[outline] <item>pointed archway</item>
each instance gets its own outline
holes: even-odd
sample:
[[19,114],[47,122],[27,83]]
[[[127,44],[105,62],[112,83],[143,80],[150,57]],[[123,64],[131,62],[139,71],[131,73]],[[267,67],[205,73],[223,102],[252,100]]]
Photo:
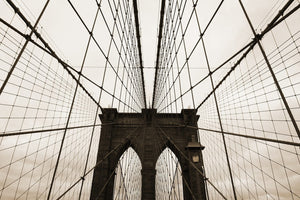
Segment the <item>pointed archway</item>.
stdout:
[[158,159],[155,166],[156,172],[155,183],[155,187],[156,193],[155,191],[156,200],[170,199],[171,200],[183,200],[184,198],[183,192],[183,188],[182,169],[179,161],[175,154],[172,152],[170,148],[166,148],[161,154]]
[[188,126],[195,126],[198,118],[195,111],[191,109],[186,109],[179,113],[157,113],[155,109],[148,109],[142,110],[142,113],[118,113],[116,109],[103,109],[103,113],[100,117],[102,123],[101,132],[97,157],[97,165],[94,170],[92,187],[90,199],[109,200],[113,199],[115,178],[114,174],[120,158],[125,151],[130,147],[132,147],[140,159],[142,167],[141,174],[142,178],[141,191],[142,200],[151,200],[155,199],[155,184],[156,170],[155,168],[156,162],[163,151],[167,146],[176,156],[182,169],[183,183],[183,193],[184,199],[206,199],[204,177],[200,173],[202,166],[202,147],[197,141],[197,130]]
[[113,195],[113,199],[116,200],[130,199],[141,200],[142,182],[142,178],[141,174],[142,166],[141,161],[137,154],[132,147],[129,147],[122,155],[119,160],[117,166],[115,170],[114,186]]

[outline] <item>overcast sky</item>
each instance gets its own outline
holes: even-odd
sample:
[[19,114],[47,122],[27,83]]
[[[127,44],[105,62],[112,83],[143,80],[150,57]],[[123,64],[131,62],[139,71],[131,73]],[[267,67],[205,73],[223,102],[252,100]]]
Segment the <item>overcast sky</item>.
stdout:
[[[57,61],[34,45],[28,44],[0,99],[0,132],[4,133],[65,127],[76,83]],[[287,111],[261,53],[260,49],[256,46],[216,92],[221,119],[224,131],[298,143],[299,139]],[[231,136],[226,136],[230,161],[234,169],[233,175],[238,192],[238,197],[242,199],[300,199],[300,166],[299,148],[288,145],[283,145]],[[50,181],[63,132],[58,130],[53,135],[31,134],[24,136],[1,139],[0,157],[1,161],[0,176],[3,189],[0,198],[22,195],[23,190],[32,181],[31,195],[41,188],[42,195],[46,195],[46,186]],[[297,123],[300,127],[300,75],[299,71],[300,55],[300,14],[299,10],[262,38],[262,44]],[[52,0],[49,4],[37,28],[38,31],[59,57],[78,71],[83,62],[89,34],[68,2],[61,0]],[[128,101],[127,93],[121,91],[127,79],[122,79],[123,65],[119,69],[117,79],[115,71],[118,65],[118,52],[114,47],[110,48],[111,37],[106,26],[106,21],[110,30],[114,29],[110,6],[114,1],[102,1],[101,10],[93,34],[99,46],[92,40],[84,63],[83,74],[112,94],[116,92],[121,100]],[[203,37],[210,66],[213,70],[252,40],[254,36],[237,0],[225,0],[210,26]],[[215,102],[212,95],[198,111],[200,117],[198,125],[201,128],[213,129],[218,131],[200,131],[201,142],[205,146],[204,161],[208,178],[228,197],[232,199],[232,194],[222,137],[218,133],[221,129]],[[203,46],[199,42],[189,60],[190,74],[185,65],[186,56],[182,45],[178,53],[178,66],[184,67],[180,75],[182,92],[188,91],[182,99],[184,107],[181,107],[180,99],[163,111],[166,101],[158,106],[158,111],[171,112],[180,112],[182,108],[191,108],[200,104],[213,89],[208,78],[193,89],[193,95],[189,89],[208,74],[207,63]],[[152,96],[157,46],[160,0],[139,0],[138,4],[147,101],[148,106],[152,103]],[[83,171],[84,166],[77,163],[84,163],[90,137],[91,129],[75,130],[68,134],[56,183],[66,183],[55,187],[56,196],[79,178],[74,172]],[[2,84],[25,40],[1,22],[0,37],[0,83]],[[244,0],[243,2],[256,32],[260,33],[288,0]],[[193,15],[185,36],[185,42],[187,54],[191,53],[200,36],[198,21],[203,31],[221,0],[199,0],[196,8],[198,19]],[[78,93],[69,126],[92,125],[96,115],[96,122],[100,123],[97,116],[100,112],[94,102],[80,89]],[[91,29],[97,8],[94,0],[71,0],[74,6],[89,29]],[[46,1],[42,0],[13,1],[30,22],[34,24]],[[0,0],[0,17],[25,34],[29,34],[30,30],[11,8],[5,0]],[[241,53],[213,75],[213,81],[215,86],[237,61]],[[118,107],[118,101],[112,101],[112,96],[104,92],[100,103],[101,107]],[[101,90],[87,81],[82,80],[83,85],[97,101]],[[193,1],[189,0],[182,18],[183,30],[193,9]],[[180,95],[178,78],[175,83],[176,87],[167,98],[173,100]],[[96,154],[99,134],[93,140],[92,156]],[[108,54],[112,67],[108,65],[102,51]],[[41,180],[35,180],[36,174],[45,174]],[[117,45],[121,45],[115,30],[114,35]],[[175,44],[178,45],[182,34],[180,30]],[[108,66],[104,82],[102,82],[105,66]],[[95,162],[94,156],[88,164],[91,168]],[[162,85],[168,87],[172,83],[171,79]],[[214,190],[209,186],[210,193],[218,197]],[[140,112],[138,105],[133,104],[135,111]],[[126,111],[125,107],[120,106],[119,111]],[[134,94],[130,101],[138,100]],[[13,193],[17,188],[21,188],[18,193]],[[300,3],[296,0],[291,7]],[[74,191],[69,197],[77,196]],[[117,86],[114,92],[114,80]]]

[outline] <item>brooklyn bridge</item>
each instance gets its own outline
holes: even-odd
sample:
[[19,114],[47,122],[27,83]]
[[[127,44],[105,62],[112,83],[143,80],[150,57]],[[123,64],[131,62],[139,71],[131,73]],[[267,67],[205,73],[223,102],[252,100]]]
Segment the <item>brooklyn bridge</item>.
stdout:
[[0,0],[0,200],[21,199],[162,200],[217,200],[221,199],[300,200],[300,0],[294,0],[163,0],[157,1],[131,0]]

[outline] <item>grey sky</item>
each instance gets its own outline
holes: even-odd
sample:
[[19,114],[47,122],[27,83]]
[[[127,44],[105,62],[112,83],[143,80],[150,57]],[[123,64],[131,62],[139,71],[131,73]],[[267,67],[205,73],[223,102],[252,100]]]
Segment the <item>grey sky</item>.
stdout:
[[[220,124],[225,132],[285,141],[299,144],[299,138],[292,122],[260,50],[256,45],[231,74],[215,92],[220,116],[219,120],[215,99],[211,95],[197,111],[200,116],[198,127],[203,128],[199,132],[201,143],[206,147],[203,153],[207,177],[231,200],[233,197],[228,168]],[[129,97],[129,91],[125,92],[126,74],[123,64],[130,65],[127,61],[121,62],[116,49],[113,45],[109,31],[113,31],[113,37],[118,47],[122,46],[116,28],[113,24],[115,1],[102,1],[101,9],[93,33],[95,40],[89,46],[85,60],[84,57],[89,35],[67,1],[53,0],[49,4],[38,26],[37,30],[60,58],[79,71],[84,59],[83,74],[106,90],[102,92],[98,87],[82,78],[81,82],[97,101],[101,93],[100,103],[101,107],[117,107],[120,112],[140,111],[138,100],[134,92],[134,84],[128,84],[128,90],[132,89],[133,96]],[[200,37],[199,23],[203,31],[221,0],[197,1],[196,11],[198,19],[193,14],[182,44],[178,50],[177,63],[164,65],[159,67],[174,69],[174,75],[180,77],[174,81],[171,73],[162,85],[162,95],[158,101],[157,110],[163,112],[180,112],[182,108],[193,108],[198,106],[213,89],[209,77],[198,85],[198,81],[208,75],[207,62],[212,71],[252,40],[254,36],[237,0],[225,0],[217,14],[203,37],[208,60],[201,42],[197,43]],[[73,97],[76,83],[57,60],[30,43],[25,50],[0,98],[0,133],[14,133],[65,127]],[[238,199],[300,199],[300,156],[299,147],[226,135],[226,141],[230,163],[234,170],[233,177],[237,191]],[[0,158],[1,193],[0,198],[5,199],[17,197],[46,197],[63,133],[61,130],[45,134],[41,133],[19,136],[1,137]],[[300,55],[300,12],[298,10],[265,35],[261,42],[277,79],[298,126],[300,126],[300,75],[299,71]],[[160,1],[139,0],[138,4],[147,101],[148,107],[152,102],[152,97],[158,36]],[[85,156],[88,151],[91,127],[84,129],[75,129],[68,132],[52,196],[56,197],[78,179],[84,168]],[[24,38],[0,23],[0,84],[2,84],[17,56],[25,42]],[[261,33],[288,0],[244,0],[243,2],[256,32]],[[93,124],[96,115],[96,123],[100,123],[97,115],[101,112],[87,94],[79,87],[78,93],[75,99],[74,110],[71,114],[69,126],[83,126]],[[5,1],[0,0],[0,17],[23,33],[29,34],[30,30]],[[89,29],[91,29],[97,8],[94,0],[71,0]],[[34,24],[46,1],[42,0],[14,1],[30,22]],[[189,20],[189,14],[193,12],[193,0],[188,0],[186,5],[178,35],[174,40],[178,48],[183,33]],[[215,87],[242,55],[243,51],[211,76]],[[87,164],[90,169],[94,165],[100,133],[93,138],[90,160]],[[111,97],[113,93],[120,99],[134,108],[128,108]],[[85,189],[84,197],[88,197],[91,178],[90,174]],[[212,199],[219,199],[218,194],[208,185]],[[66,197],[71,198],[77,195],[78,187]],[[296,0],[286,12],[299,5],[299,0]],[[191,54],[188,62],[189,70],[185,64],[187,55]],[[174,50],[168,58],[175,58]],[[178,16],[177,8],[171,14]],[[171,1],[179,4],[184,1]],[[79,74],[72,72],[77,79]],[[109,62],[104,58],[107,53]],[[123,22],[117,22],[120,28]],[[34,36],[36,42],[42,44]],[[184,92],[183,98],[178,97]],[[163,98],[169,88],[169,93]],[[97,126],[96,131],[101,132]]]

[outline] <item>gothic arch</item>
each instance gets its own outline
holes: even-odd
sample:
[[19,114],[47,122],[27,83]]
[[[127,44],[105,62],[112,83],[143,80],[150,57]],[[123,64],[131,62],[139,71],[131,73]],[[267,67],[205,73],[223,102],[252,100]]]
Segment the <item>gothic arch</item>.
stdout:
[[[200,148],[188,148],[189,144],[197,137],[197,133],[196,129],[187,128],[187,125],[192,126],[197,126],[197,116],[195,110],[189,109],[184,110],[180,113],[156,113],[156,109],[145,109],[140,113],[118,113],[116,109],[102,109],[103,114],[100,115],[101,122],[106,125],[101,126],[101,135],[99,143],[99,147],[97,157],[97,162],[101,162],[94,171],[91,195],[91,200],[97,199],[104,200],[113,200],[114,176],[110,175],[114,173],[118,162],[122,154],[130,147],[134,149],[142,164],[142,200],[151,200],[155,199],[155,178],[156,172],[155,167],[157,159],[163,150],[167,147],[175,154],[179,161],[182,170],[182,174],[186,183],[183,187],[184,199],[192,199],[191,194],[191,190],[197,199],[205,199],[204,180],[202,176],[193,168],[191,164],[186,158],[191,159],[192,154],[196,152],[202,158]],[[201,162],[195,164],[201,169]],[[98,196],[99,191],[104,191],[99,198]]]
[[113,195],[113,199],[118,200],[127,199],[131,199],[140,200],[141,198],[141,189],[142,179],[141,175],[142,165],[141,161],[138,155],[134,149],[133,149],[130,145],[120,157],[119,160],[115,169],[114,186]]
[[156,166],[155,167],[156,171],[155,184],[155,192],[156,200],[167,199],[173,200],[177,199],[179,200],[183,200],[183,181],[181,164],[180,164],[179,160],[175,154],[170,148],[166,147],[161,153],[156,162]]

